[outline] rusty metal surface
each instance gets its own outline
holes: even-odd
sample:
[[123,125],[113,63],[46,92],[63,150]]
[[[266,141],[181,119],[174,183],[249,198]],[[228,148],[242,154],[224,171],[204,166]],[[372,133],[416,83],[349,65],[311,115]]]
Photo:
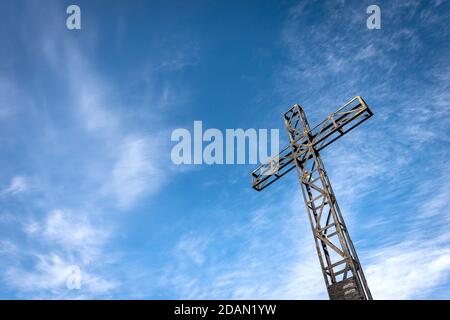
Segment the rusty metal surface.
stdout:
[[295,168],[300,182],[300,183],[323,275],[330,299],[372,299],[360,262],[346,226],[319,153],[326,146],[338,139],[373,115],[367,105],[361,97],[357,96],[329,116],[317,126],[310,128],[305,113],[297,103],[283,115],[290,144],[275,157],[264,163],[252,172],[252,187],[259,192]]

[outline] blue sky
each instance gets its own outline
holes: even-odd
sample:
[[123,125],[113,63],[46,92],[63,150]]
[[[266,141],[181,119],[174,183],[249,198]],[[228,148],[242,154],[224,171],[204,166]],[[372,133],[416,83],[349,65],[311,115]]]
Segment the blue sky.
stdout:
[[[376,115],[321,153],[375,299],[442,299],[450,297],[450,165],[450,59],[449,1],[241,1],[235,4],[225,1],[76,1],[81,8],[82,30],[69,32],[65,27],[67,1],[0,1],[1,18],[0,45],[0,298],[56,298],[63,299],[104,298],[327,299],[326,293],[298,183],[293,173],[261,193],[251,190],[249,173],[253,165],[174,166],[170,161],[171,133],[176,128],[192,128],[194,120],[202,120],[205,128],[279,128],[282,146],[287,143],[280,114],[296,102],[302,105],[313,125],[357,94],[362,96]],[[382,29],[368,31],[366,7],[372,4],[381,6]],[[82,278],[80,290],[67,289],[67,269],[74,264],[80,267]]]

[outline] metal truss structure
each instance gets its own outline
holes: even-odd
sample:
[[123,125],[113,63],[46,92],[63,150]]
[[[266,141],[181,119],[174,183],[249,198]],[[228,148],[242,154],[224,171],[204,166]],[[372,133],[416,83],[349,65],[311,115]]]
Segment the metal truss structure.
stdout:
[[371,300],[372,297],[354,246],[338,205],[319,152],[324,148],[372,116],[373,114],[363,99],[357,96],[331,114],[317,126],[310,128],[305,113],[297,103],[283,115],[284,120],[290,144],[276,156],[261,165],[252,172],[252,187],[259,192],[276,181],[295,168],[300,182],[303,195],[313,234],[319,260],[330,300]]

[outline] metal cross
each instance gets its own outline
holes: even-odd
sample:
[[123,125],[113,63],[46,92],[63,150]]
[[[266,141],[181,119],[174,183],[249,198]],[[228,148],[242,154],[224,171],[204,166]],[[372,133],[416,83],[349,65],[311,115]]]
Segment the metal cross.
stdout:
[[290,144],[286,147],[276,156],[262,164],[252,172],[252,187],[259,192],[276,181],[295,168],[299,179],[314,238],[319,260],[330,300],[371,300],[372,297],[354,246],[338,205],[319,152],[324,148],[372,116],[373,114],[361,97],[357,96],[331,114],[317,126],[310,128],[304,111],[297,103],[283,115],[285,126],[287,130]]

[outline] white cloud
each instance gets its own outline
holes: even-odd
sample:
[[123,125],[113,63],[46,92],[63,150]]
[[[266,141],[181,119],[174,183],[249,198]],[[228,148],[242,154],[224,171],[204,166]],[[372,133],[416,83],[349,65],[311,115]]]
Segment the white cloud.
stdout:
[[137,201],[143,194],[151,194],[157,191],[163,182],[164,176],[163,170],[159,167],[161,154],[162,150],[156,146],[159,144],[153,139],[146,137],[128,137],[120,144],[118,158],[113,167],[112,172],[112,178],[109,182],[113,188],[108,187],[104,188],[115,195],[120,207],[126,208]]
[[[126,120],[130,120],[130,116],[131,109],[139,109],[137,105],[123,107],[120,102],[121,93],[127,92],[123,89],[123,82],[116,83],[107,79],[90,63],[81,47],[75,42],[69,40],[65,32],[52,31],[52,37],[44,36],[42,40],[45,44],[42,53],[56,75],[64,75],[65,85],[70,99],[67,108],[68,113],[73,116],[92,144],[97,152],[89,152],[83,154],[82,146],[77,146],[77,156],[94,166],[77,168],[81,173],[80,179],[98,185],[92,193],[92,197],[106,195],[114,197],[112,202],[122,209],[129,209],[144,195],[153,195],[164,183],[167,172],[161,170],[161,155],[163,143],[158,139],[161,133],[157,128],[149,134],[148,127],[141,131],[137,125],[130,127]],[[170,83],[167,83],[160,94],[145,98],[150,108],[158,108],[167,104],[170,97],[174,98],[175,93],[169,93]],[[142,81],[151,82],[149,72],[145,72],[139,75]],[[157,127],[152,114],[147,114],[151,124]],[[184,67],[184,62],[176,62],[176,68]],[[64,135],[64,127],[58,134]],[[139,113],[139,118],[144,115]]]
[[37,262],[35,271],[27,271],[16,268],[10,268],[6,273],[6,277],[9,283],[20,290],[27,291],[54,290],[62,288],[66,281],[68,275],[69,265],[61,259],[61,257],[56,254],[50,254],[46,256],[37,256],[38,262]]
[[189,66],[192,66],[198,63],[199,59],[199,48],[198,44],[194,42],[190,39],[180,39],[182,38],[176,40],[172,38],[172,42],[177,44],[177,47],[167,47],[165,51],[164,59],[161,64],[160,67],[169,71],[178,71]]
[[[422,241],[418,240],[408,240],[395,245],[378,248],[367,255],[367,260],[366,275],[373,295],[375,299],[419,299],[424,298],[441,286],[446,284],[450,275],[450,247],[449,238],[440,238]],[[412,239],[416,234],[411,234]]]
[[[103,101],[102,97],[104,93],[100,92],[99,84],[93,83],[87,83],[83,80],[85,76],[83,76],[83,79],[73,81],[80,83],[74,89],[74,94],[77,98],[77,108],[86,128],[91,131],[103,129],[109,130],[114,129],[118,124],[118,120],[114,113],[107,109],[107,101]],[[113,107],[110,104],[109,107]]]
[[[43,10],[48,19],[31,42],[27,40],[23,45],[26,49],[33,48],[36,56],[46,69],[46,78],[51,83],[35,86],[32,97],[24,84],[14,87],[13,75],[0,81],[0,118],[10,112],[16,100],[22,105],[29,100],[33,101],[33,112],[26,113],[44,134],[35,140],[42,144],[44,152],[30,156],[30,167],[38,170],[33,179],[33,193],[24,205],[26,212],[18,225],[25,234],[24,241],[10,239],[3,243],[3,249],[11,251],[10,243],[16,247],[17,256],[14,261],[1,262],[2,269],[8,269],[7,278],[10,286],[17,289],[20,296],[25,292],[31,296],[50,298],[67,296],[63,283],[68,265],[79,265],[84,275],[84,280],[87,290],[79,292],[86,297],[108,292],[121,283],[105,275],[113,274],[109,264],[119,252],[105,252],[110,240],[114,237],[117,224],[114,214],[119,209],[130,209],[142,196],[154,194],[165,181],[166,172],[162,171],[160,155],[164,151],[159,135],[158,126],[147,109],[160,103],[166,105],[176,94],[170,91],[171,83],[165,83],[163,92],[152,99],[152,104],[145,105],[145,113],[133,118],[134,106],[123,107],[120,101],[126,91],[142,80],[143,73],[128,82],[125,90],[123,79],[116,83],[103,75],[85,54],[86,50],[95,50],[95,32],[85,34],[84,41],[80,43],[67,36],[67,30],[54,27],[59,24],[59,6],[37,6],[35,10]],[[16,176],[0,194],[17,194],[31,189],[27,178]],[[177,55],[171,67],[178,69],[191,62]],[[54,106],[54,91],[48,87],[60,90],[60,98]],[[38,23],[33,12],[23,12],[29,15],[29,23]],[[149,120],[142,130],[136,120]],[[148,71],[144,77],[151,77]]]
[[40,228],[41,228],[40,224],[35,221],[30,221],[26,223],[24,223],[23,228],[22,228],[24,232],[28,235],[32,235],[38,232],[39,232]]
[[71,248],[90,247],[90,248],[98,246],[102,244],[108,236],[108,235],[105,229],[98,226],[94,226],[88,219],[87,216],[80,214],[74,214],[64,210],[54,210],[48,215],[43,227],[43,235],[50,241],[54,241],[59,242],[63,247]]
[[70,298],[75,298],[81,294],[86,295],[102,293],[105,294],[116,288],[118,284],[114,281],[109,281],[86,271],[86,269],[80,268],[80,290],[70,290],[67,285],[67,281],[71,275],[73,263],[72,263],[55,252],[43,255],[36,255],[37,262],[34,267],[34,269],[13,267],[7,269],[5,277],[9,285],[14,287],[19,290],[22,294],[33,294],[33,298],[39,298],[47,299],[51,297],[55,299]]
[[72,211],[65,209],[54,209],[40,220],[32,220],[23,224],[23,229],[26,234],[33,239],[39,241],[40,243],[50,247],[55,246],[65,255],[78,258],[78,264],[87,264],[92,262],[102,255],[102,247],[111,236],[112,229],[108,229],[106,224],[102,225],[94,224],[90,219],[88,214],[77,211]]
[[[272,205],[259,208],[249,213],[247,222],[234,223],[226,226],[220,232],[185,234],[177,244],[174,251],[179,263],[167,267],[167,273],[164,279],[166,285],[174,286],[176,297],[188,299],[323,299],[327,297],[326,291],[305,212],[298,209],[304,207],[300,201],[279,201],[287,205]],[[232,243],[234,254],[229,255],[221,253],[227,243]],[[277,221],[272,220],[277,216]],[[197,266],[201,266],[200,272]]]
[[0,254],[5,257],[6,256],[15,256],[18,252],[18,247],[12,242],[8,240],[0,240]]
[[10,183],[8,187],[5,188],[2,192],[2,194],[7,195],[5,194],[15,195],[27,191],[29,187],[28,179],[22,176],[16,176],[12,178]]
[[[105,246],[111,235],[111,230],[105,225],[96,224],[90,219],[89,215],[64,209],[57,209],[50,212],[40,220],[33,220],[23,224],[23,230],[31,242],[40,245],[30,248],[7,241],[2,241],[4,250],[14,254],[15,263],[4,266],[6,272],[4,276],[7,284],[16,289],[20,296],[38,298],[76,298],[80,293],[86,298],[106,295],[119,286],[119,282],[113,279],[106,279],[103,270],[111,259],[111,254],[105,252]],[[81,269],[81,290],[69,290],[67,284],[73,265]]]
[[182,263],[187,261],[192,262],[198,266],[202,265],[205,261],[205,251],[208,245],[209,240],[205,237],[201,236],[196,236],[191,234],[183,237],[178,243],[175,250],[175,253],[177,257]]
[[[99,139],[100,148],[106,148],[106,154],[99,154],[99,158],[94,159],[96,163],[106,163],[103,167],[105,171],[97,174],[103,176],[101,190],[115,197],[115,201],[120,208],[129,208],[144,195],[150,195],[157,191],[164,182],[165,174],[160,168],[161,162],[162,143],[158,142],[159,132],[154,132],[152,136],[138,132],[131,132],[121,120],[120,113],[116,102],[108,98],[114,94],[110,89],[111,85],[104,82],[98,74],[84,64],[81,52],[72,50],[71,55],[78,58],[72,58],[68,66],[71,79],[69,84],[76,101],[74,105],[82,123],[92,135]],[[110,161],[115,161],[111,170]]]

